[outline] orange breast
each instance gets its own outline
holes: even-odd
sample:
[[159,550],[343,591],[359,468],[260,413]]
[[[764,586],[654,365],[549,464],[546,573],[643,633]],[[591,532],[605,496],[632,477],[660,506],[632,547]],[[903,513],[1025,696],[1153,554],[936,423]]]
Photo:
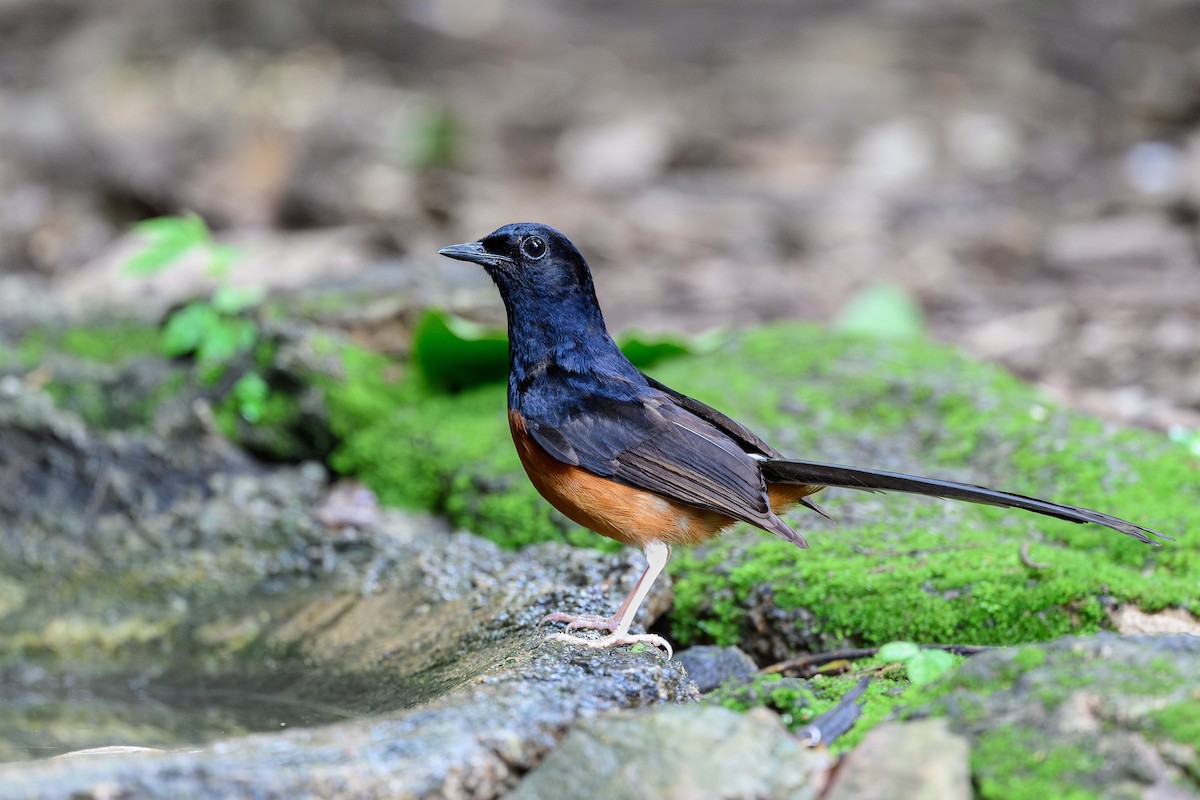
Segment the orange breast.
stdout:
[[509,412],[510,427],[519,457],[532,483],[542,496],[568,518],[600,534],[628,545],[642,547],[650,541],[660,541],[670,544],[696,544],[709,539],[734,522],[731,517],[709,510],[692,507],[655,493],[619,484],[553,458],[530,436],[520,414]]

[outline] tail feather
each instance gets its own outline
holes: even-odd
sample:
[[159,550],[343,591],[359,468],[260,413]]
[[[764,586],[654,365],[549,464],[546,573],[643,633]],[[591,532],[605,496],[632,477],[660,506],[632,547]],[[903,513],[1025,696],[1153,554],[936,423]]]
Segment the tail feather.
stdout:
[[769,459],[762,462],[762,472],[767,482],[804,484],[872,491],[895,491],[997,506],[1017,508],[1078,523],[1093,523],[1105,526],[1146,543],[1159,545],[1152,537],[1174,542],[1170,537],[1119,518],[1099,512],[974,485],[911,475],[841,465],[786,459]]

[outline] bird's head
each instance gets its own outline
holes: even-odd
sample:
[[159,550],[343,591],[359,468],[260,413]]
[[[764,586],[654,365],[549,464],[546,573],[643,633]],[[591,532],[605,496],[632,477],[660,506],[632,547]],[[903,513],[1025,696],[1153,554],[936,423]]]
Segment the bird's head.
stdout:
[[594,301],[594,291],[588,265],[579,251],[563,234],[548,226],[535,223],[515,223],[501,227],[478,241],[449,246],[438,251],[440,255],[480,264],[494,280],[511,314],[515,303],[577,299]]

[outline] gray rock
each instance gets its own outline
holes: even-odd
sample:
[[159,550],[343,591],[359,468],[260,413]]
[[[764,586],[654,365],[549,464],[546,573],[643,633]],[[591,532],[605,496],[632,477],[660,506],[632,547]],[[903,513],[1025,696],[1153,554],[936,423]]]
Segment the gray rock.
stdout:
[[676,654],[676,659],[681,662],[701,693],[707,693],[727,680],[748,677],[757,671],[758,667],[750,657],[737,647],[695,646],[682,651]]
[[324,727],[217,741],[197,751],[166,755],[122,754],[15,764],[0,769],[0,798],[153,797],[430,797],[493,798],[505,794],[550,748],[577,718],[628,706],[650,705],[689,698],[691,689],[680,666],[649,654],[615,650],[599,653],[540,643],[540,637],[518,635],[487,651],[494,665],[452,694],[406,713]]
[[969,749],[966,739],[950,732],[944,720],[929,719],[907,723],[887,723],[872,730],[841,766],[825,800],[969,800],[972,796],[969,762]]
[[[941,698],[912,712],[910,716],[944,715],[953,731],[971,744],[972,781],[980,795],[991,797],[1033,796],[1042,797],[1085,796],[1103,798],[1149,797],[1200,798],[1195,775],[1200,774],[1197,679],[1200,674],[1200,638],[1184,635],[1121,637],[1107,634],[988,652],[971,658],[943,685]],[[940,747],[924,747],[922,759],[935,757]]]
[[[539,761],[577,720],[609,711],[697,699],[683,666],[653,649],[598,651],[547,642],[536,622],[556,607],[604,609],[601,586],[626,583],[641,571],[640,557],[544,545],[513,552],[425,517],[385,509],[360,530],[328,530],[316,519],[326,475],[319,467],[268,468],[249,460],[194,421],[150,434],[98,434],[16,382],[0,398],[0,507],[11,524],[0,530],[0,565],[8,567],[0,598],[8,627],[0,636],[0,692],[5,698],[0,755],[105,748],[86,757],[0,765],[0,798],[103,796],[222,797],[236,796],[498,797]],[[320,727],[241,736],[219,735],[220,729],[254,730],[235,715],[196,733],[168,710],[204,685],[218,687],[226,705],[248,705],[270,696],[282,707],[309,708],[317,722],[351,719]],[[130,688],[165,701],[147,715],[101,698]],[[167,747],[198,741],[195,750],[165,754],[113,751],[114,746]],[[31,647],[46,655],[35,663],[20,656]]]
[[[390,549],[372,569],[381,576],[375,586],[321,583],[308,589],[296,586],[267,605],[247,600],[236,608],[204,609],[208,618],[185,648],[202,648],[208,661],[225,650],[224,674],[202,676],[232,692],[275,692],[298,703],[336,709],[359,720],[322,727],[220,739],[194,751],[149,757],[144,753],[93,756],[85,760],[28,762],[0,767],[0,798],[119,795],[171,797],[283,796],[498,797],[513,786],[578,719],[620,709],[694,700],[697,696],[681,665],[650,649],[636,653],[627,648],[598,651],[547,642],[536,620],[558,602],[583,602],[576,587],[602,583],[613,570],[633,571],[631,558],[547,545],[512,554],[470,534],[405,530],[386,514],[382,530],[393,537]],[[147,681],[162,688],[202,679],[200,664],[176,664],[171,672]],[[145,744],[156,732],[135,729],[121,737],[126,744]]]
[[659,708],[645,713],[608,715],[577,725],[555,751],[509,795],[516,800],[624,800],[657,799],[696,800],[746,798],[817,798],[832,760],[827,754],[803,747],[780,723],[776,715],[761,709],[743,715],[717,706]]

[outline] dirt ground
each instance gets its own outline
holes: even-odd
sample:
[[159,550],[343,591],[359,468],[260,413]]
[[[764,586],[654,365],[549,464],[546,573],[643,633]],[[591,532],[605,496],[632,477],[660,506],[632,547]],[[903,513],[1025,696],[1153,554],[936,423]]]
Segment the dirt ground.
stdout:
[[884,280],[909,290],[925,313],[931,334],[1039,383],[1065,402],[1126,423],[1200,427],[1200,1],[1060,0],[1046,3],[927,0],[786,3],[770,0],[556,2],[552,0],[345,0],[8,0],[0,4],[0,319],[10,324],[64,307],[86,314],[115,303],[147,314],[196,285],[171,286],[156,300],[113,277],[133,221],[192,208],[249,253],[242,278],[287,288],[332,281],[378,281],[383,293],[421,286],[420,297],[459,306],[478,297],[492,316],[498,308],[482,277],[439,264],[433,251],[521,218],[551,223],[572,237],[593,263],[602,300],[613,326],[696,331],[787,317],[830,322],[860,290]]

